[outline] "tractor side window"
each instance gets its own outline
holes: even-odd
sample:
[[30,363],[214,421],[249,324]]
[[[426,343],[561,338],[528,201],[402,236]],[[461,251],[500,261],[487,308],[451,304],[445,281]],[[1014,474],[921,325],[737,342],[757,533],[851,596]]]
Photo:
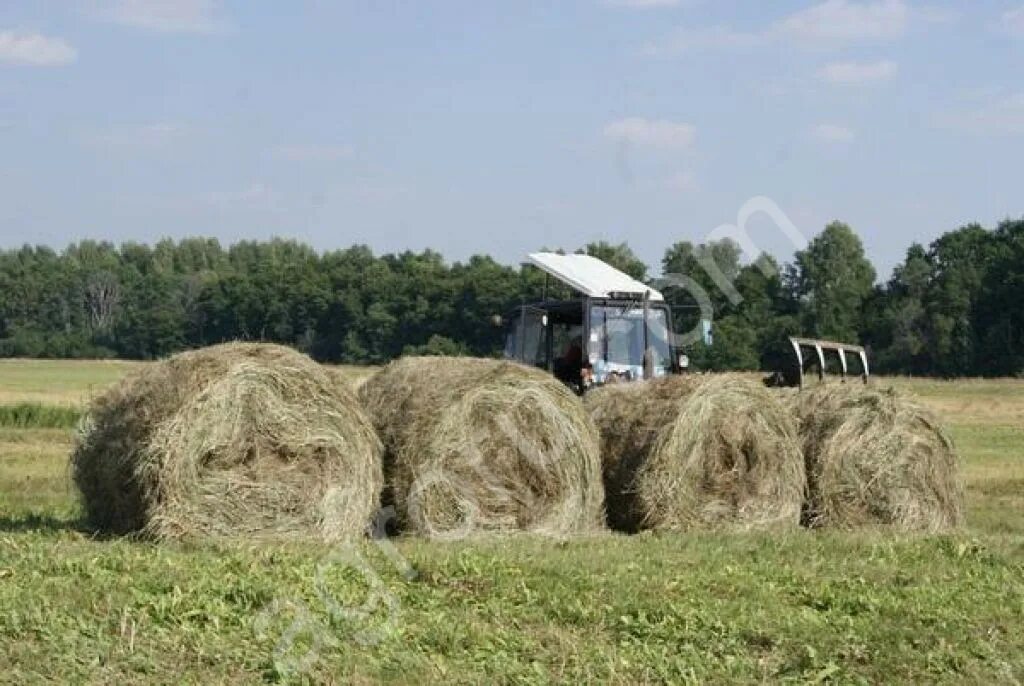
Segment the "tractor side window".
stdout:
[[556,377],[568,384],[581,384],[581,373],[584,366],[584,359],[582,343],[582,326],[578,324],[566,323],[554,323],[551,328],[553,359],[553,371]]
[[654,357],[653,361],[656,368],[663,367],[667,369],[671,367],[671,359],[668,321],[664,310],[655,308],[650,311],[648,323],[649,333],[649,341]]
[[545,328],[543,322],[543,314],[539,312],[525,311],[510,321],[506,342],[505,353],[506,358],[517,360],[526,364],[542,367],[546,367],[547,363],[545,335]]
[[553,341],[552,348],[556,357],[564,357],[572,353],[573,349],[578,349],[582,350],[581,344],[582,326],[577,324],[559,323],[553,323],[551,329],[551,333]]

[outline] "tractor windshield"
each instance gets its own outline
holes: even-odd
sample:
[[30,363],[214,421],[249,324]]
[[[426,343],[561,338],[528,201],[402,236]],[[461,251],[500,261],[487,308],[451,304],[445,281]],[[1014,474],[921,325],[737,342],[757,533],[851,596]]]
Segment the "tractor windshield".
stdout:
[[[626,374],[637,379],[642,374],[645,338],[644,325],[644,311],[642,307],[632,306],[599,305],[591,307],[590,320],[589,357],[596,379],[600,384],[608,374]],[[647,343],[652,350],[655,376],[662,376],[670,371],[671,362],[667,316],[664,309],[653,307],[648,310],[647,331]]]

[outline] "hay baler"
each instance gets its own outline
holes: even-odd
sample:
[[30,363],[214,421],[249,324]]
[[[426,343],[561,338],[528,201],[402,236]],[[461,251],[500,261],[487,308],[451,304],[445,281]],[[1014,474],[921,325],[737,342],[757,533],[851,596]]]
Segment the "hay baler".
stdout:
[[620,381],[657,377],[680,372],[689,362],[672,344],[672,314],[661,293],[594,257],[580,254],[567,255],[541,252],[529,254],[527,263],[544,271],[546,283],[551,276],[571,289],[577,297],[543,301],[520,306],[499,321],[507,324],[505,357],[547,370],[580,393],[593,386]]

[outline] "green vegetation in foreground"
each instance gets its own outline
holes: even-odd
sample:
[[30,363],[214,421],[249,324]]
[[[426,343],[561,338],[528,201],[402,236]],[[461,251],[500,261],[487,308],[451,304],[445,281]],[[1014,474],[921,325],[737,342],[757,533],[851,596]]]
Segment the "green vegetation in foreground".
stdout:
[[1022,433],[1008,428],[1000,436],[957,430],[968,461],[970,532],[953,537],[903,538],[885,534],[818,534],[799,530],[788,536],[604,536],[561,543],[530,538],[451,544],[399,539],[396,547],[416,572],[411,581],[371,542],[354,548],[382,583],[361,622],[335,608],[362,608],[372,589],[361,572],[345,564],[352,551],[308,545],[235,544],[159,545],[128,540],[94,540],[76,529],[77,508],[67,482],[66,457],[70,442],[67,430],[6,430],[0,434],[0,654],[5,679],[17,682],[167,683],[265,682],[546,682],[599,680],[621,683],[694,681],[1012,682],[1024,676],[1024,504],[1017,495],[1001,502],[990,487],[1022,477],[1015,455]]
[[[891,540],[883,537],[821,536],[803,532],[782,539],[735,536],[606,537],[563,543],[527,539],[447,545],[404,540],[398,547],[417,573],[407,582],[370,543],[356,548],[372,565],[393,605],[380,601],[359,621],[328,610],[330,601],[346,608],[363,606],[370,590],[362,574],[332,558],[330,549],[274,546],[183,547],[91,540],[62,529],[60,520],[8,521],[8,534],[1,535],[0,656],[10,680],[111,683],[158,682],[290,681],[310,649],[317,651],[304,676],[315,682],[508,682],[529,683],[607,681],[620,683],[741,680],[1010,682],[1024,674],[1024,568],[1020,543],[993,544],[963,539]],[[298,633],[290,649],[277,649],[289,629]]]
[[74,407],[49,405],[44,405],[37,403],[19,403],[12,405],[0,404],[0,428],[73,428],[80,422],[82,411]]
[[[838,534],[797,531],[787,536],[605,536],[565,542],[525,538],[447,544],[401,539],[394,544],[416,573],[408,580],[380,548],[366,542],[354,549],[382,582],[372,586],[358,569],[344,564],[353,551],[308,545],[234,544],[158,545],[124,539],[96,540],[76,530],[78,511],[66,468],[72,433],[67,429],[0,429],[0,682],[39,683],[405,682],[522,683],[609,681],[614,683],[760,681],[1015,683],[1024,679],[1024,426],[1008,423],[1024,406],[1015,382],[999,381],[987,395],[982,381],[958,394],[956,384],[930,381],[924,400],[949,402],[952,434],[965,458],[969,530],[955,536],[917,538],[881,533]],[[360,620],[343,608],[363,608],[369,613]]]

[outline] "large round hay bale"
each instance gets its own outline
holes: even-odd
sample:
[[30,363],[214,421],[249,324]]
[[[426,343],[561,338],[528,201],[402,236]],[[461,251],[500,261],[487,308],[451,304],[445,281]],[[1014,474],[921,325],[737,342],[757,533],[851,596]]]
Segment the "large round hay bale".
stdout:
[[118,534],[137,532],[156,538],[266,536],[314,536],[331,540],[361,534],[376,510],[382,481],[381,445],[354,395],[332,381],[314,361],[290,349],[272,345],[233,343],[180,354],[142,369],[94,400],[72,456],[72,476],[81,493],[87,521],[98,530]]
[[848,528],[864,526],[885,526],[907,531],[939,532],[959,526],[963,520],[963,489],[958,472],[958,459],[952,442],[932,413],[890,389],[883,390],[852,384],[828,384],[799,392],[790,401],[798,420],[808,472],[809,495],[803,521],[810,526]]
[[599,527],[603,516],[603,493],[597,432],[576,396],[554,378],[541,371],[505,361],[472,358],[406,357],[391,363],[363,385],[360,394],[385,445],[385,504],[395,505],[399,528],[433,537],[459,537],[474,533],[526,531],[558,536]]
[[601,434],[609,525],[621,531],[722,529],[735,530],[767,529],[798,525],[805,486],[805,474],[794,422],[787,409],[759,384],[735,375],[675,376],[641,382],[610,385],[587,394],[586,405]]

